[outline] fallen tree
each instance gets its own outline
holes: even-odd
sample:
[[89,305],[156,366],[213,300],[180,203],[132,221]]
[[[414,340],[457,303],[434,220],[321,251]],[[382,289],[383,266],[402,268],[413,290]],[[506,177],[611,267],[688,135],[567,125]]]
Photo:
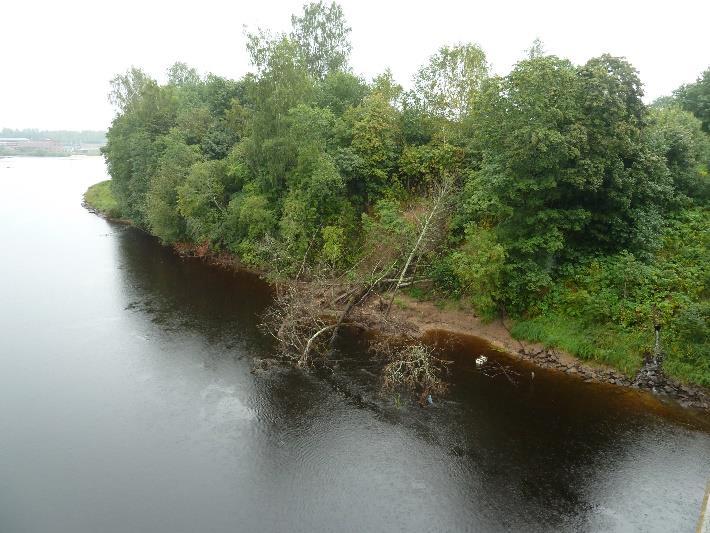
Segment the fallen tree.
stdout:
[[[433,349],[414,342],[407,326],[390,317],[390,310],[398,290],[422,281],[415,276],[422,258],[439,246],[445,234],[446,214],[453,188],[449,180],[435,187],[425,201],[412,207],[409,231],[395,231],[374,221],[354,265],[341,272],[334,272],[331,266],[320,264],[311,265],[307,260],[311,245],[299,261],[300,267],[295,278],[277,270],[271,275],[276,291],[274,303],[264,317],[262,327],[276,339],[282,356],[299,367],[327,365],[342,328],[376,329],[394,342],[379,342],[372,350],[386,363],[383,382],[387,389],[397,384],[421,393],[442,393],[445,389],[442,377],[445,362],[435,357]],[[277,244],[272,239],[265,248],[275,254],[272,265],[284,264]]]

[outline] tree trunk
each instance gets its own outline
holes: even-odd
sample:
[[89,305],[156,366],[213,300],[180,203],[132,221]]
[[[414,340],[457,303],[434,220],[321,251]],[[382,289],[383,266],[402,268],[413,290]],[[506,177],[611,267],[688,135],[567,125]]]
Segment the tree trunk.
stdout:
[[400,275],[394,288],[385,313],[385,319],[389,316],[392,304],[395,297],[396,293],[402,285],[404,279],[412,261],[418,250],[429,229],[431,222],[439,209],[440,205],[448,191],[448,185],[444,184],[441,189],[431,210],[425,220],[416,242],[413,247],[408,256],[404,266],[400,273]]

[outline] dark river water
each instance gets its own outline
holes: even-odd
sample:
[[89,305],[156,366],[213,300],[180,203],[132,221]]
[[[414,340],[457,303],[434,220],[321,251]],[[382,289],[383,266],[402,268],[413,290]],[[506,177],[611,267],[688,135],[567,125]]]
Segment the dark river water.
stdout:
[[356,338],[346,344],[340,369],[330,378],[285,368],[251,374],[253,357],[269,357],[271,345],[256,326],[270,294],[255,276],[228,272],[193,260],[181,259],[138,230],[104,221],[81,208],[81,195],[89,184],[106,178],[101,158],[15,159],[0,159],[0,527],[1,533],[332,531],[695,531],[710,470],[710,420],[637,393],[582,382],[538,369],[532,383],[527,368],[519,365],[520,382],[482,376],[471,363],[474,356],[485,351],[495,360],[506,360],[474,339],[450,339],[445,352],[454,361],[450,394],[424,410],[406,397],[397,407],[392,394],[380,394],[370,361]]

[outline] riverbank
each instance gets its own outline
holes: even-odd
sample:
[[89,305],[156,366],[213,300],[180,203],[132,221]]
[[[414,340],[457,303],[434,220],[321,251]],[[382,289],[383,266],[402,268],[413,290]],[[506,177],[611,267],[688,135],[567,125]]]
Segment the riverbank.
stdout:
[[474,337],[484,340],[497,349],[513,357],[527,361],[539,367],[561,372],[587,383],[594,382],[645,390],[656,395],[668,398],[678,402],[682,406],[710,411],[710,392],[699,387],[685,384],[664,376],[660,383],[652,383],[640,376],[629,376],[612,367],[592,361],[584,361],[564,351],[514,337],[510,325],[499,319],[489,322],[483,320],[469,310],[443,309],[434,302],[417,300],[405,295],[400,295],[392,309],[393,318],[409,324],[423,338],[441,333]]
[[122,218],[118,205],[110,189],[111,181],[107,180],[95,184],[89,187],[83,196],[83,206],[91,212],[104,217],[115,222],[130,223],[130,221]]
[[[393,323],[405,329],[410,334],[425,340],[441,334],[481,339],[496,349],[512,357],[529,362],[538,367],[562,373],[586,383],[600,383],[642,390],[659,397],[675,401],[683,407],[702,410],[710,412],[710,391],[663,376],[659,381],[643,380],[641,368],[638,375],[630,376],[610,366],[594,361],[584,361],[565,351],[522,339],[513,335],[511,325],[500,319],[489,321],[483,320],[470,309],[444,308],[435,301],[419,300],[400,292],[396,297],[390,313],[390,322],[383,318],[380,298],[372,297],[364,305],[368,328],[377,333],[391,334]],[[215,253],[206,246],[180,242],[172,247],[180,256],[198,258],[218,267],[247,271],[263,276],[265,272],[246,265],[235,256],[225,252]],[[332,314],[335,321],[340,313],[333,309]]]
[[[593,361],[584,361],[565,351],[516,337],[511,333],[512,325],[500,320],[484,321],[470,309],[445,308],[432,301],[416,299],[404,294],[398,294],[391,312],[392,321],[403,325],[414,335],[424,339],[433,334],[441,333],[474,337],[485,341],[497,349],[513,357],[527,361],[539,367],[564,373],[583,382],[602,383],[645,390],[656,395],[677,401],[681,406],[710,411],[710,391],[664,376],[659,380],[640,379],[641,375],[632,376],[610,366]],[[233,254],[211,250],[207,244],[177,243],[171,247],[179,256],[197,258],[222,268],[245,270],[264,276],[265,272],[244,264]],[[84,197],[84,205],[88,210],[112,221],[131,224],[130,220],[122,219],[110,190],[110,180],[91,186]],[[378,308],[379,302],[372,298],[365,305],[365,312],[368,318],[368,326],[375,331],[386,332],[391,330]]]

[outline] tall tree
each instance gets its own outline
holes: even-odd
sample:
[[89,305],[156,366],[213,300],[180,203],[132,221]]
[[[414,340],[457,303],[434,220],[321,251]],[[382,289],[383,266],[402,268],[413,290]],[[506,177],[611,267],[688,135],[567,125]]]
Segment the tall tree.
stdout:
[[685,110],[689,111],[702,121],[702,128],[706,133],[710,133],[710,67],[703,72],[703,73],[696,81],[695,83],[682,86],[674,94],[680,104]]
[[324,79],[329,73],[341,70],[346,70],[351,48],[349,37],[351,29],[347,24],[341,6],[333,2],[329,5],[320,1],[305,5],[300,16],[292,15],[292,29],[291,37],[298,45],[304,58],[306,66],[310,74],[317,79]]
[[556,266],[569,257],[587,250],[628,248],[638,250],[653,244],[654,231],[658,231],[659,208],[671,195],[670,177],[661,159],[649,150],[641,134],[646,122],[646,110],[641,98],[643,93],[635,71],[626,61],[608,56],[596,58],[579,68],[552,55],[521,61],[507,77],[494,79],[487,85],[475,114],[476,143],[484,158],[481,170],[474,174],[469,205],[477,222],[495,225],[498,238],[506,245],[509,271],[507,279],[509,298],[515,300],[549,285]]
[[116,108],[119,113],[125,112],[131,104],[135,102],[140,96],[147,86],[156,84],[142,69],[132,67],[124,73],[115,76],[110,82],[109,102]]
[[421,99],[428,112],[450,120],[458,120],[469,112],[483,81],[487,76],[489,68],[485,54],[479,46],[471,43],[447,47],[441,47],[437,53],[430,57],[428,62],[418,70],[414,80],[415,92]]

